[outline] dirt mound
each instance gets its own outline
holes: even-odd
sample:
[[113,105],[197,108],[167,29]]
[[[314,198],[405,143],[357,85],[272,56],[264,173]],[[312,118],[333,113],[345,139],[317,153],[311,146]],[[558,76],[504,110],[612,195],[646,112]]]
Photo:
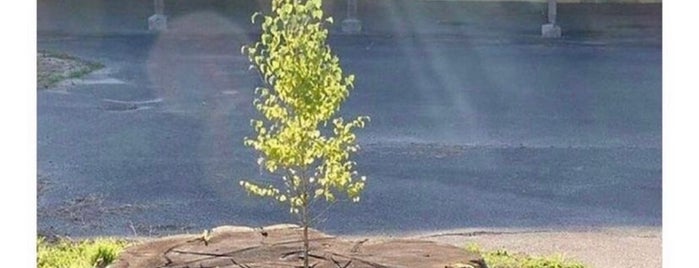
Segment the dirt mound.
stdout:
[[[117,268],[134,267],[290,267],[303,267],[302,252],[301,229],[294,225],[278,225],[255,229],[247,227],[224,226],[213,230],[209,239],[205,241],[202,235],[182,235],[161,238],[127,248],[111,267]],[[486,267],[481,257],[454,246],[419,240],[390,240],[374,241],[366,239],[357,241],[347,241],[310,229],[309,234],[311,241],[310,263],[312,267],[320,268],[355,267],[456,267],[482,268]]]

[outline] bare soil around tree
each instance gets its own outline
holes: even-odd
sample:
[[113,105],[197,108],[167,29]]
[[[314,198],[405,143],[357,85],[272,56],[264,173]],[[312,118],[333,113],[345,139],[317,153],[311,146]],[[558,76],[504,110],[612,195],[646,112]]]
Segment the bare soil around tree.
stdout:
[[[301,267],[303,260],[301,233],[302,229],[294,225],[277,225],[260,228],[254,228],[234,226],[227,226],[216,228],[209,234],[172,236],[153,240],[128,248],[112,267],[118,268],[135,267]],[[371,239],[345,240],[310,229],[309,234],[310,245],[309,262],[312,267],[325,267],[329,268],[344,267],[460,267],[485,268],[484,261],[479,255],[454,246],[425,240],[409,239]]]
[[[472,267],[482,267],[482,257],[467,250],[474,246],[485,251],[505,250],[510,254],[543,257],[559,256],[565,259],[583,263],[587,267],[662,267],[662,233],[659,227],[615,227],[611,228],[569,229],[565,230],[523,229],[464,229],[434,232],[381,235],[333,236],[315,230],[311,230],[311,263],[319,267],[381,267],[467,267],[459,264],[468,264]],[[275,225],[261,228],[230,226],[215,228],[205,243],[203,235],[192,234],[143,239],[141,243],[127,249],[112,267],[200,267],[213,267],[217,265],[222,267],[294,267],[302,262],[301,239],[301,229],[294,225]]]

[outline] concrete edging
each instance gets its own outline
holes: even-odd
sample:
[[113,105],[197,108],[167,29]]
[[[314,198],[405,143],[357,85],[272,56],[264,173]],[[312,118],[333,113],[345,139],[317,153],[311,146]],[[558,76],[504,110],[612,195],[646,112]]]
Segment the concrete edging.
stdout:
[[[658,3],[662,3],[662,0],[557,0],[558,3],[565,4],[569,3],[574,4],[588,4],[592,3],[603,4],[643,4]],[[548,0],[420,0],[427,2],[521,2],[544,3]]]

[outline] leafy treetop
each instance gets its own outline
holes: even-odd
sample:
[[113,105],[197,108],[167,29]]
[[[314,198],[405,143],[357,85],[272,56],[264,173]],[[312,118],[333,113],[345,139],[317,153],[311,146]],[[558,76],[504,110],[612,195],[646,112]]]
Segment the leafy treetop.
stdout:
[[[241,51],[249,57],[252,68],[257,68],[265,84],[255,90],[257,96],[253,103],[264,119],[250,121],[257,135],[253,138],[245,138],[245,145],[250,146],[261,153],[257,163],[269,172],[281,177],[281,182],[276,184],[259,184],[247,181],[240,182],[248,193],[259,196],[276,198],[279,202],[288,203],[291,213],[299,213],[300,208],[305,215],[310,199],[323,198],[328,201],[334,201],[338,193],[344,193],[356,203],[367,179],[355,171],[356,163],[350,160],[350,156],[359,149],[353,129],[362,128],[370,118],[362,116],[348,122],[335,114],[348,96],[354,81],[354,75],[344,75],[337,58],[326,43],[328,32],[325,25],[333,22],[331,17],[324,19],[320,0],[273,0],[271,15],[262,17],[262,32],[260,40],[251,46],[244,46]],[[260,15],[256,13],[252,18],[253,24]]]

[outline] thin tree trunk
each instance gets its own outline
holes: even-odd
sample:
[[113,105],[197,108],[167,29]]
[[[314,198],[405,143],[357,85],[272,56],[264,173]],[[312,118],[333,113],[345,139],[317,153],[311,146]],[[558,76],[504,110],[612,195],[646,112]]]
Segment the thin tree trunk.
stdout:
[[304,186],[303,184],[303,188],[304,194],[303,192],[302,214],[303,236],[303,244],[304,250],[303,254],[304,262],[304,268],[309,268],[309,247],[308,228],[310,223],[309,218],[308,204],[309,206],[308,197],[308,187],[307,183],[303,180]]
[[308,224],[304,224],[303,234],[304,246],[304,266],[305,268],[309,268],[309,248],[308,229]]

